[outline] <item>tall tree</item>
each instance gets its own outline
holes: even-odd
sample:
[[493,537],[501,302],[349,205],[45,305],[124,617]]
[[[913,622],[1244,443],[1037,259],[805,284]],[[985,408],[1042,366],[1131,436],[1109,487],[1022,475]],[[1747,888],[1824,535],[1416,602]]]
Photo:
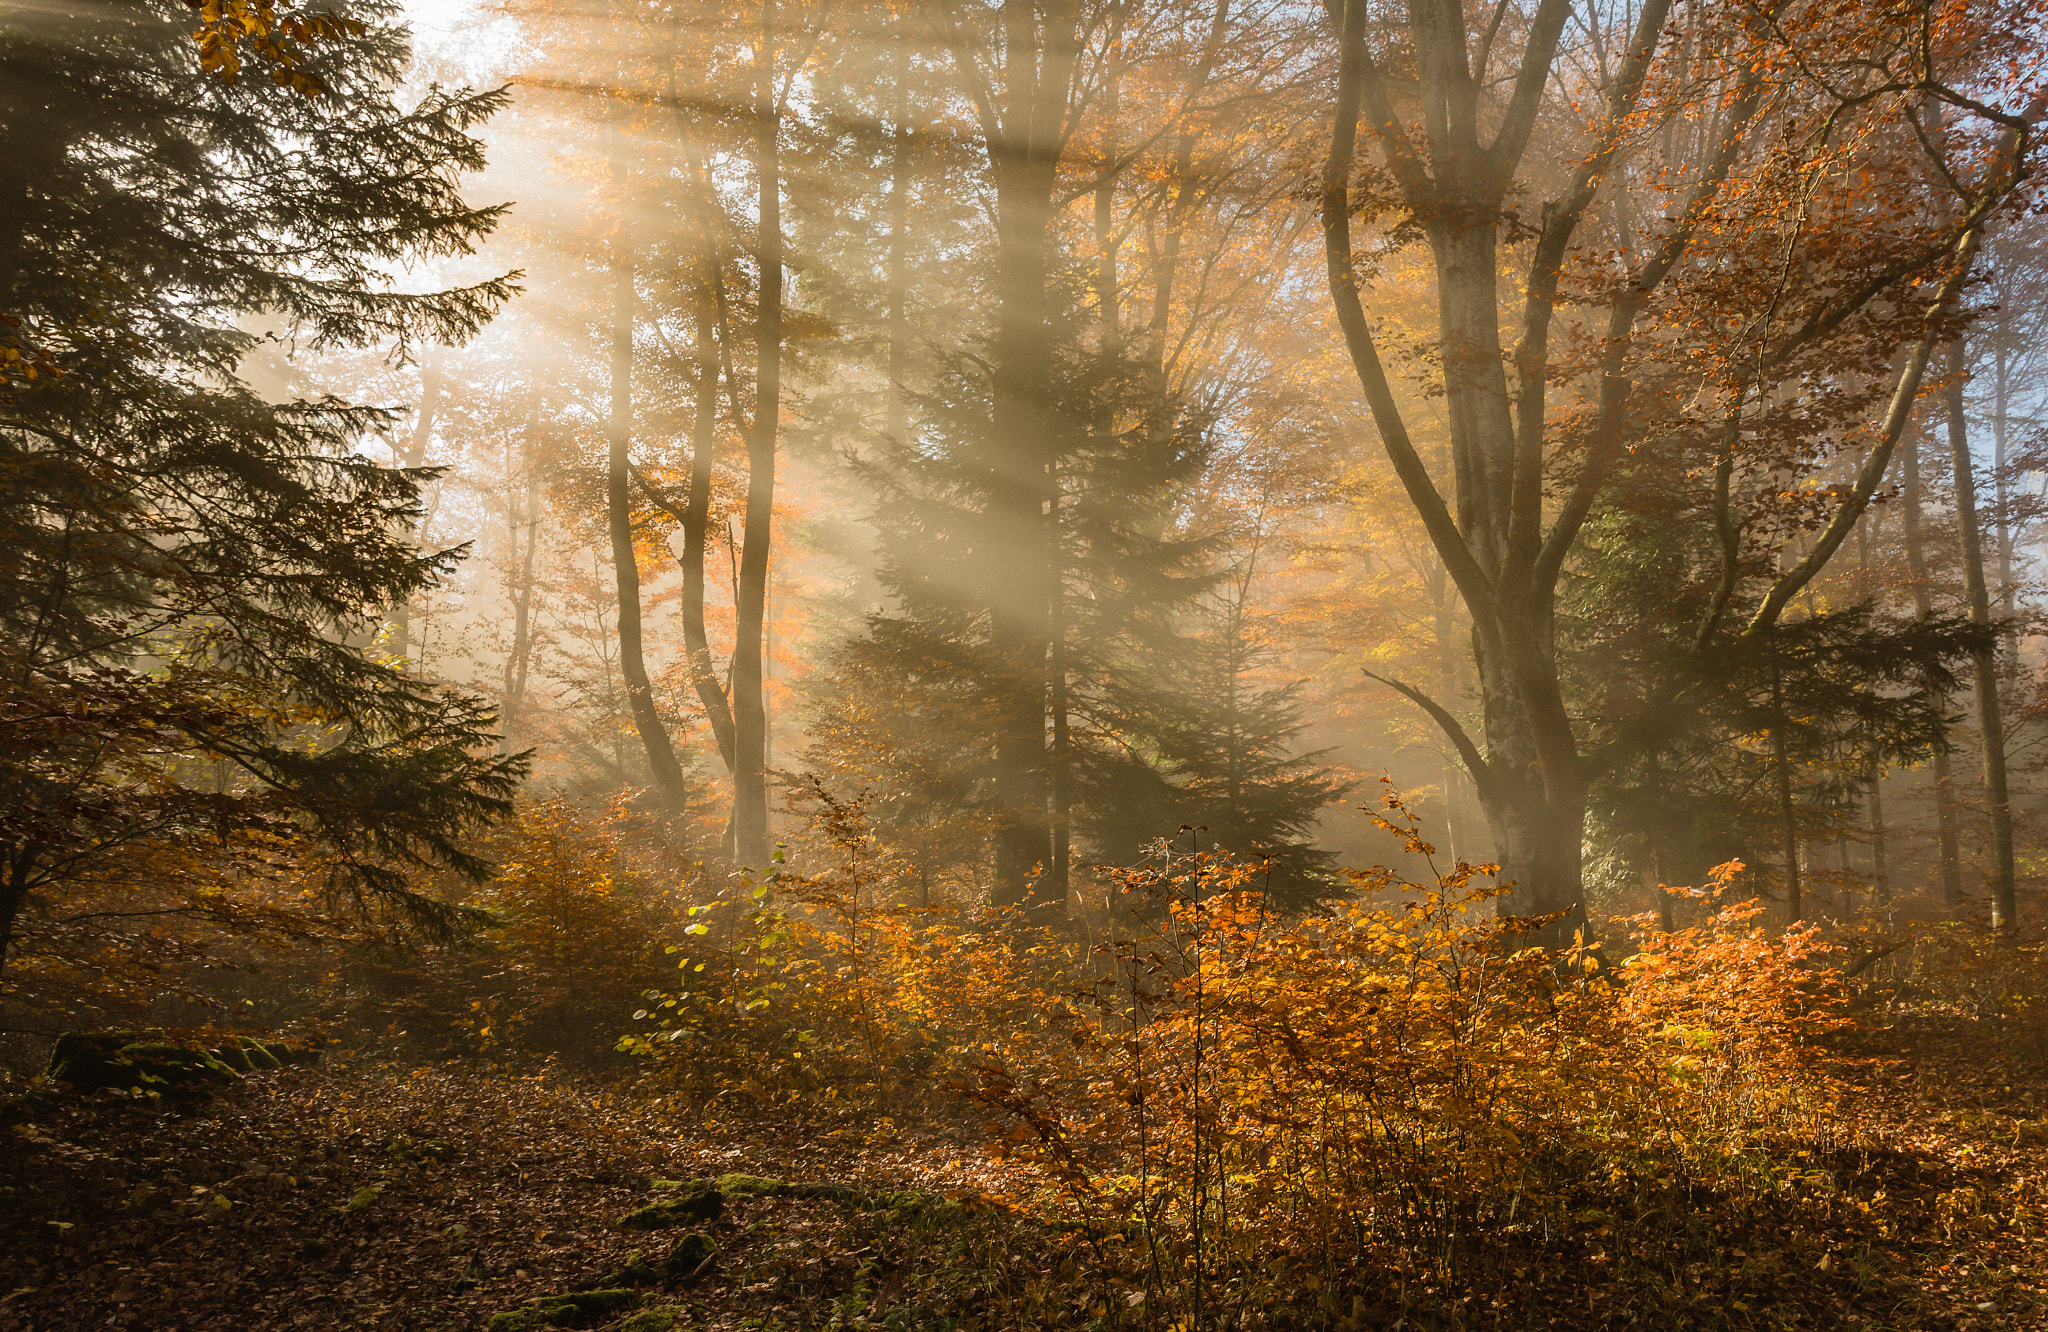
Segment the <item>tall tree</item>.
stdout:
[[[505,812],[526,760],[493,752],[490,711],[480,701],[363,654],[379,618],[447,573],[461,552],[417,549],[424,471],[378,467],[361,451],[396,415],[325,398],[272,401],[249,390],[240,371],[259,339],[241,321],[270,318],[305,347],[460,345],[513,293],[507,278],[427,294],[395,290],[389,273],[414,258],[469,253],[501,215],[461,200],[460,176],[484,165],[476,130],[505,95],[436,87],[412,105],[397,101],[409,51],[395,6],[356,6],[360,28],[323,40],[306,64],[324,94],[300,98],[215,80],[201,70],[183,5],[135,0],[83,10],[37,10],[1,32],[0,307],[48,374],[11,371],[0,409],[0,521],[8,551],[0,595],[0,964],[14,958],[24,937],[63,940],[78,893],[102,894],[101,923],[182,913],[226,924],[262,916],[244,894],[286,859],[326,868],[335,895],[451,930],[464,915],[417,890],[415,875],[442,866],[482,875],[464,832]],[[189,862],[194,846],[218,848],[214,871]]]
[[[1986,106],[1960,83],[1983,71],[1922,62],[1976,59],[1992,21],[1985,13],[1824,11],[1789,4],[1727,14],[1688,9],[1694,40],[1659,65],[1672,6],[1650,0],[1609,60],[1564,95],[1598,108],[1583,137],[1568,136],[1553,164],[1531,163],[1531,145],[1555,136],[1544,116],[1565,72],[1558,63],[1571,0],[1543,0],[1514,21],[1475,28],[1451,0],[1428,0],[1377,31],[1362,0],[1331,5],[1340,69],[1321,199],[1330,294],[1381,441],[1471,613],[1484,712],[1484,746],[1420,689],[1403,688],[1449,732],[1475,777],[1518,913],[1556,915],[1549,938],[1566,941],[1585,922],[1581,860],[1591,762],[1559,672],[1554,611],[1559,577],[1618,467],[1643,445],[1683,454],[1645,412],[1658,400],[1651,327],[1676,311],[1663,303],[1715,289],[1721,317],[1741,311],[1711,389],[1725,425],[1712,451],[1710,512],[1724,544],[1723,576],[1696,635],[1703,648],[1727,634],[1763,637],[1843,542],[1879,485],[1984,223],[2009,197],[2033,148],[2026,115]],[[1737,470],[1771,472],[1799,454],[1758,455],[1762,405],[1796,398],[1819,364],[1882,328],[1885,347],[1911,346],[1884,404],[1877,442],[1803,554],[1761,569],[1743,550],[1763,534],[1738,511]],[[1450,498],[1422,460],[1389,379],[1362,292],[1367,274],[1353,246],[1359,211],[1390,216],[1426,244],[1435,263],[1438,376],[1454,465]],[[1617,282],[1574,268],[1593,203],[1635,185],[1669,199],[1665,220],[1636,234],[1628,275]],[[1858,211],[1815,208],[1818,197],[1868,199],[1873,169],[1926,199],[1954,185],[1960,206],[1947,218],[1909,210],[1882,217],[1886,245],[1824,246],[1814,234]],[[1977,163],[1917,161],[1913,118],[1924,95],[1970,110]],[[1699,151],[1655,166],[1632,156],[1642,124],[1679,113],[1691,88],[1707,88]],[[1597,349],[1581,360],[1552,345],[1564,297],[1605,305],[1605,326],[1585,329]],[[1521,330],[1511,344],[1501,325],[1506,250],[1517,258]],[[1779,129],[1817,116],[1823,129],[1777,157],[1757,148]],[[1575,382],[1586,406],[1567,420],[1549,406],[1554,385]],[[1531,186],[1545,197],[1530,226],[1509,199]],[[1756,202],[1773,190],[1788,202],[1775,226],[1757,217]],[[1967,24],[1935,44],[1908,38],[1924,25]],[[1367,128],[1377,161],[1359,162],[1359,129]],[[1755,251],[1750,269],[1713,250]],[[1595,266],[1611,273],[1613,235]],[[1867,242],[1873,222],[1865,207],[1856,222]],[[1597,13],[1582,25],[1601,41]]]

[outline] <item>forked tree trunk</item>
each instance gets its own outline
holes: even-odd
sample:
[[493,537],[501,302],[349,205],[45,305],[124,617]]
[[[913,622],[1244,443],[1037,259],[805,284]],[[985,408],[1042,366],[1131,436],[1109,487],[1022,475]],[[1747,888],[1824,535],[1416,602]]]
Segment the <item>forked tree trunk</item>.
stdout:
[[[616,589],[620,671],[625,684],[628,707],[645,752],[656,791],[667,805],[680,805],[685,789],[680,765],[654,699],[644,659],[639,575],[633,530],[629,483],[632,424],[632,369],[635,313],[634,264],[624,218],[612,248],[611,271],[613,290],[610,407],[608,422],[607,514]],[[626,171],[617,129],[608,130],[613,184],[623,187]]]

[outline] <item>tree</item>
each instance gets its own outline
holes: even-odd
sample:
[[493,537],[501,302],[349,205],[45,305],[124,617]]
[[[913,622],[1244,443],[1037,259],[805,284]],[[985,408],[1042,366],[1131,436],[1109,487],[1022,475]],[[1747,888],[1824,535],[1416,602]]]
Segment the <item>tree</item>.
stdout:
[[[1980,229],[2009,198],[2033,151],[2028,114],[1998,108],[2038,103],[2036,89],[2000,70],[2040,68],[2005,45],[2033,40],[1984,11],[1816,9],[1790,4],[1722,12],[1689,7],[1668,33],[1671,4],[1650,0],[1617,42],[1594,10],[1580,16],[1593,66],[1577,71],[1560,63],[1571,0],[1546,0],[1475,31],[1457,3],[1429,0],[1377,29],[1363,0],[1330,6],[1340,65],[1321,203],[1331,300],[1383,446],[1470,612],[1484,711],[1483,747],[1435,699],[1402,686],[1449,733],[1474,776],[1519,913],[1556,915],[1553,942],[1584,924],[1581,870],[1588,784],[1598,767],[1558,668],[1557,583],[1617,470],[1643,448],[1668,461],[1671,484],[1695,489],[1722,545],[1721,577],[1694,634],[1703,650],[1728,635],[1764,636],[1849,535],[1882,480],[1934,348],[1946,334]],[[1353,246],[1358,214],[1427,247],[1436,267],[1438,384],[1448,424],[1454,488],[1429,471],[1395,396],[1363,295],[1369,273]],[[1853,446],[1864,464],[1816,515],[1814,498],[1784,484]],[[1925,145],[1918,116],[1929,98],[1970,119],[1941,146]],[[1500,318],[1510,255],[1519,271],[1520,334],[1511,345]],[[1551,99],[1558,86],[1593,118]],[[1525,189],[1544,201],[1531,211],[1515,201]],[[1377,160],[1359,161],[1362,128]],[[2006,79],[1989,104],[1977,94]]]
[[409,55],[396,6],[356,6],[363,31],[327,32],[303,63],[322,95],[282,98],[204,74],[180,5],[138,0],[79,11],[39,10],[1,35],[0,307],[29,358],[12,360],[0,415],[0,670],[0,961],[78,921],[66,909],[90,895],[97,923],[186,913],[227,925],[275,921],[263,885],[313,871],[327,895],[446,934],[468,917],[412,886],[417,871],[486,872],[464,833],[503,814],[526,761],[491,750],[493,717],[482,701],[364,653],[384,613],[447,573],[462,552],[415,549],[426,470],[380,467],[361,451],[396,415],[327,397],[272,402],[247,387],[239,371],[266,339],[245,329],[261,320],[301,347],[392,345],[398,355],[470,337],[515,290],[509,277],[422,295],[395,288],[391,268],[415,259],[469,253],[502,212],[464,203],[458,180],[483,164],[475,128],[504,102],[504,93],[435,88],[409,107],[395,97]]

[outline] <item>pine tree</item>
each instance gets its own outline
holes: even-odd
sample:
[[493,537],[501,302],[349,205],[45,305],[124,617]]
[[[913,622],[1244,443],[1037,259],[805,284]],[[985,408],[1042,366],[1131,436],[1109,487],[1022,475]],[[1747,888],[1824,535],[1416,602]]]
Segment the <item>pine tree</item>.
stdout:
[[1172,505],[1205,460],[1211,425],[1204,413],[1161,393],[1144,364],[1087,347],[1068,320],[1048,356],[1055,369],[1041,396],[1060,431],[1052,444],[1042,540],[1052,549],[1056,586],[1040,588],[1004,533],[982,520],[988,490],[984,438],[992,428],[992,376],[979,358],[961,355],[928,396],[907,441],[884,440],[865,468],[885,499],[875,518],[883,533],[881,581],[895,599],[823,677],[812,758],[837,778],[870,786],[880,820],[912,845],[943,843],[948,874],[980,880],[962,863],[1003,825],[999,720],[1010,670],[986,607],[1004,599],[1036,598],[1051,607],[1052,644],[1039,668],[1040,745],[1033,772],[1048,813],[1033,847],[1039,901],[1060,901],[1066,890],[1058,831],[1067,807],[1093,858],[1126,861],[1185,823],[1244,855],[1272,861],[1274,891],[1296,904],[1321,893],[1324,862],[1300,837],[1321,808],[1344,790],[1314,759],[1288,753],[1301,727],[1295,687],[1253,684],[1263,651],[1249,629],[1241,585],[1217,593],[1212,608],[1197,603],[1217,582],[1218,541],[1178,530]]
[[[446,933],[462,915],[413,887],[413,875],[440,866],[479,876],[486,867],[463,846],[464,830],[505,813],[525,760],[492,753],[488,708],[366,652],[384,613],[445,574],[462,552],[415,549],[425,471],[382,468],[360,451],[396,414],[327,398],[274,402],[250,390],[240,369],[267,337],[309,348],[391,344],[399,355],[469,338],[515,290],[507,278],[425,295],[395,290],[390,270],[417,259],[469,253],[502,211],[463,202],[458,180],[484,163],[474,129],[505,101],[503,93],[433,88],[408,106],[397,95],[410,56],[397,4],[352,5],[363,31],[324,37],[303,64],[323,92],[307,97],[205,74],[183,4],[127,0],[83,8],[48,7],[17,14],[0,37],[0,295],[9,344],[0,419],[0,964],[31,933],[59,928],[78,894],[123,895],[114,914],[187,912],[247,924],[261,904],[234,896],[275,868],[322,867],[330,893]],[[211,848],[220,872],[172,875],[167,860]]]

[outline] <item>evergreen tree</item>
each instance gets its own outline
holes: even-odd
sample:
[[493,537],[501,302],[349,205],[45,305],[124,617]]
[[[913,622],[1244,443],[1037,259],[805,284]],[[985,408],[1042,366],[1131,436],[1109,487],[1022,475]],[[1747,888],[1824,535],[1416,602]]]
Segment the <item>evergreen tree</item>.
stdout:
[[1035,599],[1050,607],[1051,647],[1040,667],[1041,746],[1034,776],[1048,806],[1043,843],[1035,843],[1040,901],[1064,897],[1067,815],[1095,858],[1127,862],[1153,839],[1188,824],[1243,855],[1273,861],[1273,890],[1295,904],[1321,894],[1325,860],[1301,840],[1317,811],[1344,790],[1314,759],[1287,752],[1301,725],[1295,687],[1253,684],[1262,649],[1249,631],[1241,584],[1202,608],[1219,542],[1177,531],[1171,508],[1210,446],[1207,415],[1161,392],[1142,364],[1082,346],[1069,322],[1051,353],[1056,372],[1042,393],[1060,427],[1046,479],[1042,539],[1054,553],[1055,585],[1041,588],[1002,530],[983,521],[992,378],[983,361],[960,356],[928,396],[907,441],[884,440],[864,467],[885,498],[875,518],[883,533],[881,580],[895,600],[822,678],[812,758],[838,778],[871,788],[878,818],[909,845],[946,858],[939,875],[981,882],[977,859],[1003,819],[995,738],[1009,671],[986,608],[1001,600]]
[[[261,913],[246,891],[274,867],[320,865],[331,893],[445,933],[461,915],[413,887],[413,875],[442,866],[478,876],[486,867],[463,847],[464,829],[504,813],[525,761],[491,752],[492,715],[478,699],[419,678],[368,651],[385,609],[428,587],[462,552],[415,549],[425,471],[382,468],[360,451],[394,414],[329,398],[272,402],[244,383],[245,363],[268,350],[256,325],[301,348],[392,344],[399,353],[469,338],[513,292],[508,278],[427,294],[396,290],[390,273],[411,260],[469,253],[502,211],[465,204],[458,179],[484,164],[474,128],[504,102],[504,93],[432,88],[410,106],[398,98],[410,51],[397,4],[352,5],[363,29],[324,37],[304,62],[321,95],[284,94],[260,81],[225,82],[202,71],[186,8],[173,0],[17,10],[0,34],[0,298],[9,344],[0,419],[0,928],[0,964],[31,934],[47,939],[80,895],[120,899],[99,917],[187,912],[234,925]],[[196,850],[214,855],[215,872],[190,867]]]

